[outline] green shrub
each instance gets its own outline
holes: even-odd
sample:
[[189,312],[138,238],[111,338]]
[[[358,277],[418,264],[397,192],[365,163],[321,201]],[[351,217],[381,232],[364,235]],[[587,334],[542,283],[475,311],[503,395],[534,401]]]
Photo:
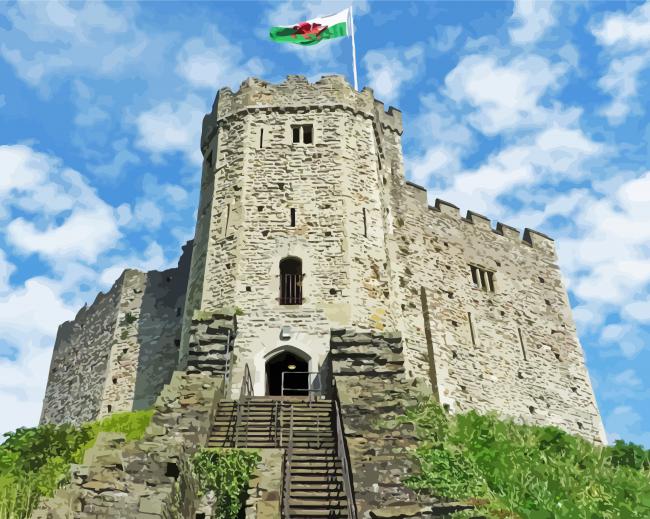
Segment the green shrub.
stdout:
[[650,518],[650,472],[648,468],[648,452],[641,447],[623,443],[610,447],[601,447],[552,427],[523,426],[491,415],[480,415],[474,412],[447,416],[436,403],[429,403],[406,413],[405,419],[414,423],[420,442],[416,455],[422,472],[411,477],[407,483],[417,490],[448,498],[487,500],[488,504],[480,507],[480,512],[490,517],[508,517],[566,519],[592,518],[605,519]]
[[247,487],[253,471],[261,459],[257,452],[237,449],[202,449],[195,454],[192,459],[193,468],[198,478],[200,491],[204,494],[213,491],[216,499],[213,507],[215,519],[235,519],[239,516],[246,494]]
[[129,325],[137,321],[137,317],[135,316],[130,312],[126,312],[124,319],[122,322],[122,325]]
[[153,413],[152,409],[128,413],[116,413],[102,420],[84,424],[78,427],[66,424],[62,425],[47,424],[32,428],[20,428],[13,432],[3,434],[6,439],[0,446],[0,519],[10,518],[15,519],[27,517],[37,504],[41,496],[51,496],[57,488],[69,481],[70,464],[82,462],[85,451],[93,445],[99,432],[120,432],[125,434],[127,440],[134,440],[142,437]]

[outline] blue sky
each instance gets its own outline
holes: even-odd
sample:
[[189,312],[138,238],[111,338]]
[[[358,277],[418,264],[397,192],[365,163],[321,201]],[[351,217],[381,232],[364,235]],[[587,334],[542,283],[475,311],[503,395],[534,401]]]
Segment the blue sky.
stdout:
[[[517,227],[533,227],[555,238],[579,333],[609,437],[650,445],[650,122],[650,3],[628,2],[472,2],[355,2],[359,83],[374,88],[376,97],[403,110],[406,177],[428,188],[431,199],[440,198]],[[337,12],[350,2],[317,2],[157,3],[0,3],[0,410],[0,432],[37,423],[56,327],[113,283],[123,268],[161,269],[175,264],[182,244],[193,235],[200,171],[199,137],[202,117],[210,108],[218,87],[236,87],[250,74],[278,83],[286,74],[303,74],[313,80],[332,72],[352,76],[350,39],[333,40],[308,48],[274,43],[267,39],[268,27]]]

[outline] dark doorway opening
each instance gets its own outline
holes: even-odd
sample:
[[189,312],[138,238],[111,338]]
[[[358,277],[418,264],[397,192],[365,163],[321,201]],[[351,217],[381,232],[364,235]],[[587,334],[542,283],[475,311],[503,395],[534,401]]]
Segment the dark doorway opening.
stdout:
[[282,373],[285,372],[284,381],[284,392],[285,396],[307,396],[309,385],[308,365],[307,361],[292,353],[288,352],[282,352],[270,359],[266,364],[267,390],[267,395],[278,396],[282,395]]

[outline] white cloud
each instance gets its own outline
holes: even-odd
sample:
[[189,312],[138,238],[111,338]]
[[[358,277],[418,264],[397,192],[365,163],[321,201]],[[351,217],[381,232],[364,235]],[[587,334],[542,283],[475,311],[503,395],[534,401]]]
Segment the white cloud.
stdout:
[[617,12],[606,14],[599,23],[591,23],[591,29],[599,44],[605,48],[605,54],[609,62],[608,70],[598,83],[599,87],[613,98],[609,104],[601,109],[601,113],[606,116],[609,122],[613,124],[621,124],[633,109],[635,113],[642,113],[645,108],[641,105],[635,106],[635,102],[639,88],[639,78],[642,72],[650,66],[650,1],[626,13]]
[[263,62],[258,58],[252,58],[244,62],[244,54],[241,48],[231,43],[219,33],[215,27],[211,27],[204,37],[191,39],[184,44],[178,54],[176,72],[195,88],[206,88],[212,93],[219,88],[226,86],[236,88],[245,79],[250,76],[260,76],[266,71]]
[[529,127],[542,126],[558,116],[557,111],[542,107],[540,103],[545,94],[557,87],[566,69],[565,64],[553,64],[543,57],[534,54],[516,58],[505,64],[500,64],[495,56],[474,54],[463,58],[455,68],[445,78],[446,94],[453,100],[469,104],[475,110],[467,117],[470,123],[485,134],[494,135],[503,131]]
[[430,45],[436,52],[443,53],[450,51],[454,46],[462,32],[462,27],[458,26],[442,26],[442,27],[435,27],[436,37],[430,41]]
[[0,248],[0,294],[6,291],[9,287],[9,279],[11,275],[15,270],[15,265],[14,265],[8,261],[5,252]]
[[14,220],[7,226],[7,235],[8,241],[22,252],[37,253],[52,260],[59,261],[71,258],[77,258],[93,263],[103,251],[113,247],[120,236],[114,212],[111,207],[104,204],[95,208],[77,209],[60,225],[54,224],[41,229],[31,222],[21,217]]
[[423,45],[417,44],[405,49],[392,49],[372,50],[366,53],[363,60],[369,85],[373,89],[376,98],[386,103],[395,103],[399,100],[401,89],[417,78],[423,72],[425,54]]
[[65,289],[63,284],[44,277],[37,277],[27,280],[23,286],[15,289],[0,298],[0,330],[4,339],[16,344],[21,344],[27,335],[36,346],[44,346],[43,342],[53,338],[59,324],[66,320],[74,318],[74,313],[71,308],[66,305],[60,295],[61,291]]
[[[450,173],[451,184],[440,192],[431,195],[456,203],[465,208],[498,216],[511,212],[498,204],[497,199],[504,194],[512,195],[514,190],[528,188],[533,185],[562,180],[582,178],[586,173],[581,166],[583,162],[601,152],[601,146],[587,138],[580,129],[550,126],[533,137],[524,139],[492,156],[477,169]],[[556,213],[563,206],[555,206]],[[528,191],[523,194],[528,199]]]
[[23,347],[16,359],[11,359],[0,357],[0,407],[3,411],[0,415],[0,433],[7,431],[12,431],[20,427],[36,426],[40,418],[42,403],[50,364],[52,349],[35,346],[23,337],[21,343]]
[[[636,294],[644,293],[650,283],[650,264],[647,260],[647,252],[650,248],[650,228],[646,225],[650,217],[650,171],[623,183],[607,198],[593,199],[590,204],[585,204],[573,217],[579,232],[579,237],[562,239],[565,274],[576,277],[572,283],[574,293],[583,300],[600,301],[604,304],[619,306],[633,301]],[[627,317],[636,318],[640,306],[632,306]]]
[[142,271],[161,270],[175,266],[175,261],[171,262],[165,258],[163,248],[156,242],[150,242],[142,255],[134,254],[124,257],[114,259],[112,266],[105,269],[99,274],[99,284],[103,287],[110,287],[125,269],[137,269]]
[[443,175],[450,171],[458,170],[460,164],[459,159],[459,153],[457,149],[444,146],[431,146],[423,155],[412,157],[407,159],[405,166],[409,174],[410,180],[419,185],[427,186],[432,176],[439,174]]
[[533,43],[540,39],[550,27],[552,27],[557,21],[555,13],[555,3],[550,0],[515,0],[515,6],[511,20],[515,22],[516,27],[511,27],[509,30],[510,37],[513,43],[518,44],[528,44]]
[[136,120],[138,135],[136,145],[145,150],[151,152],[154,156],[179,152],[183,153],[192,164],[201,165],[202,157],[199,146],[203,117],[210,107],[205,100],[195,95],[191,94],[179,103],[163,102],[140,114]]
[[47,88],[47,78],[54,75],[81,72],[103,75],[111,75],[138,61],[148,52],[158,52],[161,42],[152,43],[135,25],[133,21],[137,6],[128,4],[116,9],[101,1],[78,4],[63,2],[50,2],[44,4],[21,0],[7,9],[6,14],[11,28],[0,29],[0,55],[14,67],[18,76],[31,85]]
[[623,310],[626,315],[635,320],[642,322],[646,322],[650,323],[650,299],[643,301],[635,301],[630,303],[625,306]]
[[647,2],[634,9],[629,13],[621,13],[619,12],[606,14],[601,22],[592,26],[592,32],[602,46],[618,46],[624,48],[630,48],[650,46],[650,3]]
[[612,96],[613,100],[599,111],[608,118],[609,123],[616,124],[623,123],[633,108],[634,101],[638,93],[639,77],[642,71],[650,65],[650,53],[644,54],[635,54],[612,60],[609,65],[607,73],[599,80],[598,84],[601,89]]
[[0,146],[0,162],[3,166],[0,184],[0,199],[5,207],[15,206],[30,214],[29,220],[22,216],[15,219],[6,226],[7,242],[25,253],[36,253],[54,261],[78,259],[92,262],[105,250],[112,247],[120,235],[113,208],[101,200],[78,172],[63,167],[59,159],[36,151],[24,145]]

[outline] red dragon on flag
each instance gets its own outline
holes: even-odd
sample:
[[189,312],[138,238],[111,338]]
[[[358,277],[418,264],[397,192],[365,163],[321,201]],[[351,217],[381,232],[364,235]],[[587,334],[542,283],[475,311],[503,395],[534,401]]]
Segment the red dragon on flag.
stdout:
[[293,26],[293,28],[296,32],[292,34],[292,38],[297,38],[298,35],[300,35],[306,40],[316,39],[317,41],[322,35],[322,33],[329,27],[326,25],[322,25],[318,23],[302,22],[298,24]]

